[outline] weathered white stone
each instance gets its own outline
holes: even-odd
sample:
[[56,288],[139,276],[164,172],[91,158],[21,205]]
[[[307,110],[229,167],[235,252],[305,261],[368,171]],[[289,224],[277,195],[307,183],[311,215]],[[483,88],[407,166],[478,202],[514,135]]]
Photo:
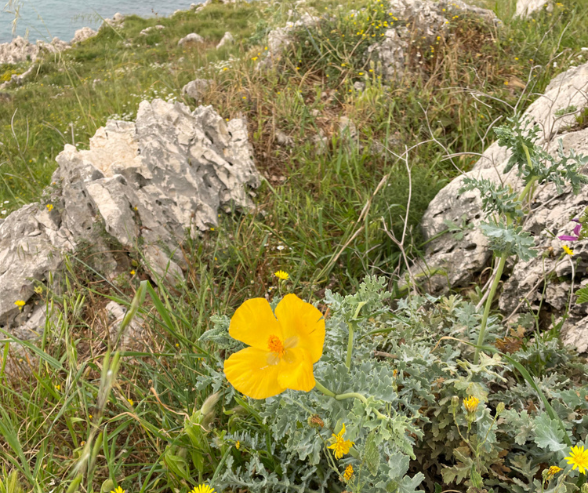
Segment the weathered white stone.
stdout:
[[233,36],[230,32],[225,32],[225,33],[220,41],[216,47],[218,49],[231,44],[234,43],[235,40]]
[[293,41],[293,32],[302,27],[306,27],[310,28],[316,26],[320,21],[320,17],[315,16],[305,13],[296,22],[288,22],[285,26],[274,29],[268,33],[268,38],[267,63],[271,63],[273,59],[279,58],[283,52]]
[[[183,278],[184,260],[179,248],[188,233],[193,237],[217,224],[219,208],[233,207],[248,208],[253,206],[247,188],[260,185],[260,177],[254,165],[245,121],[237,118],[227,122],[210,107],[198,107],[193,113],[183,104],[156,100],[140,104],[136,122],[109,121],[90,141],[90,149],[80,151],[68,144],[57,158],[59,166],[52,179],[54,186],[48,191],[53,208],[50,212],[43,204],[30,204],[10,214],[0,225],[0,326],[16,327],[34,298],[34,282],[46,282],[49,274],[60,270],[64,252],[72,252],[82,245],[90,245],[97,254],[92,256],[93,267],[107,275],[117,270],[117,262],[109,253],[109,243],[116,241],[126,249],[138,251],[143,255],[145,268],[157,283],[162,278],[172,286]],[[18,299],[28,303],[21,313],[15,304]]]
[[88,39],[96,35],[97,33],[98,32],[88,27],[84,27],[75,31],[74,37],[71,41],[71,44],[78,43],[79,43]]
[[[560,279],[574,279],[576,287],[586,279],[588,264],[588,240],[573,243],[574,256],[560,260],[562,242],[552,237],[571,233],[575,224],[572,219],[581,215],[588,204],[588,186],[583,186],[579,194],[575,196],[569,188],[559,191],[552,183],[541,186],[535,196],[531,211],[522,227],[534,236],[539,254],[536,259],[507,266],[510,274],[504,283],[499,302],[500,308],[507,317],[515,312],[546,307],[556,313],[561,313],[568,307],[571,283]],[[429,273],[428,286],[433,292],[441,292],[449,287],[466,286],[487,266],[491,257],[487,241],[478,228],[480,222],[484,219],[478,192],[458,193],[464,176],[457,178],[438,193],[423,217],[422,228],[426,239],[430,239],[447,229],[446,221],[468,225],[460,242],[450,234],[444,234],[428,243],[425,258],[413,270]],[[555,78],[548,86],[545,93],[530,106],[525,114],[541,127],[540,142],[549,154],[556,155],[560,141],[566,154],[573,150],[577,153],[588,155],[588,129],[574,129],[576,115],[588,106],[588,100],[581,96],[588,88],[588,64],[571,69]],[[513,170],[507,174],[502,173],[510,154],[495,143],[489,147],[475,166],[466,176],[480,177],[508,184],[520,191],[522,183]],[[584,352],[588,346],[585,317],[588,313],[588,308],[572,303],[570,316],[564,325],[564,342],[577,345]],[[551,274],[547,290],[543,295],[544,280]]]
[[198,102],[202,100],[210,85],[210,81],[205,79],[195,79],[184,86],[182,90],[182,94],[186,95]]
[[161,25],[154,25],[156,26],[151,26],[144,29],[140,32],[140,35],[146,36],[147,35],[154,31],[159,30],[159,31],[165,29],[165,26]]
[[548,11],[553,11],[553,3],[549,0],[517,0],[516,8],[515,17],[528,17],[535,12],[539,11],[547,6]]
[[178,43],[178,46],[187,46],[195,44],[203,43],[204,39],[199,35],[195,33],[191,33],[186,36],[185,37],[180,39]]

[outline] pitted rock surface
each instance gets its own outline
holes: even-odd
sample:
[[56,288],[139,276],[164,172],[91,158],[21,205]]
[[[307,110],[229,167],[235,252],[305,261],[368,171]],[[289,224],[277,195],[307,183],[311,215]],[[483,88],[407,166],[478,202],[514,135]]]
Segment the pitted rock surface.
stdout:
[[[568,305],[573,279],[575,290],[588,279],[588,241],[578,241],[568,245],[574,250],[574,257],[565,256],[561,261],[562,242],[555,237],[564,234],[571,234],[575,224],[572,219],[580,216],[588,205],[588,186],[583,187],[578,195],[574,195],[569,188],[558,192],[554,184],[545,184],[538,191],[523,227],[535,237],[539,255],[530,261],[507,265],[507,274],[499,300],[500,309],[508,317],[517,311],[545,309],[561,315]],[[415,266],[415,270],[428,274],[428,288],[435,293],[440,293],[451,287],[468,286],[489,265],[491,256],[486,239],[479,230],[479,224],[484,219],[478,192],[459,193],[463,176],[456,179],[439,192],[423,216],[422,227],[425,238],[429,239],[447,229],[446,221],[467,224],[463,240],[459,241],[451,234],[447,233],[433,240],[428,244],[424,260]],[[557,151],[560,140],[566,154],[573,149],[579,154],[588,154],[588,129],[574,129],[576,115],[588,106],[588,64],[570,69],[553,79],[542,96],[529,106],[525,114],[541,128],[539,143],[553,156]],[[508,152],[494,143],[485,152],[473,169],[464,176],[481,177],[510,184],[515,190],[521,190],[521,182],[513,170],[506,175],[502,172],[510,156]],[[588,306],[571,303],[570,317],[564,324],[563,341],[575,345],[582,351],[588,351],[588,322],[584,319],[588,313]],[[543,293],[546,275],[551,277],[547,290]]]
[[[217,224],[219,208],[248,208],[253,205],[247,189],[259,186],[260,178],[254,164],[245,121],[237,118],[227,122],[210,107],[198,107],[193,113],[183,104],[154,100],[141,102],[135,122],[110,121],[90,140],[90,149],[80,151],[68,144],[57,158],[59,166],[52,178],[53,185],[46,192],[47,199],[41,204],[30,204],[10,214],[0,225],[0,326],[17,327],[21,316],[30,310],[29,302],[21,313],[14,304],[16,300],[33,301],[35,284],[46,282],[50,273],[60,271],[64,252],[72,252],[82,244],[90,244],[96,253],[94,267],[106,275],[117,274],[117,261],[109,252],[108,244],[115,240],[126,249],[140,250],[145,260],[145,268],[156,282],[163,277],[172,287],[183,275],[184,260],[178,249],[188,234],[193,237]],[[50,203],[52,211],[45,206]]]

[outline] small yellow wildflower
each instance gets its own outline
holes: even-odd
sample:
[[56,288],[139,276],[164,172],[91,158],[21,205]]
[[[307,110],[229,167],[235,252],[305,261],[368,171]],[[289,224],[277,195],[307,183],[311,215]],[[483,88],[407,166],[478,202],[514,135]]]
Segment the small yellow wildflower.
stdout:
[[239,450],[241,445],[240,442],[241,441],[237,441],[235,445],[235,447],[238,451]]
[[197,485],[199,486],[192,488],[194,489],[189,492],[192,493],[215,493],[214,489],[207,485]]
[[274,274],[277,278],[284,281],[289,279],[289,275],[287,272],[280,270],[279,270],[274,273]]
[[255,61],[259,58],[257,57],[252,57],[252,60]]
[[566,245],[563,245],[562,247],[566,254],[567,254],[571,256],[575,253]]
[[350,463],[346,468],[344,472],[344,478],[345,482],[349,482],[353,476],[354,472],[353,466]]
[[46,207],[47,208],[49,212],[53,210],[54,206],[51,204],[47,204]]
[[134,402],[133,400],[129,398],[128,400],[127,398],[128,403],[132,406],[134,406]]
[[58,384],[54,386],[57,391],[61,390],[61,385]]
[[37,286],[34,288],[34,292],[39,295],[43,293],[43,287],[41,286]]
[[134,276],[136,273],[136,271],[135,270],[131,270],[130,273],[130,275]]
[[21,300],[17,300],[17,301],[13,303],[20,309],[18,310],[22,310],[26,303],[25,301]]
[[588,450],[584,450],[584,446],[574,446],[576,447],[571,447],[570,456],[565,458],[567,460],[568,464],[573,465],[573,470],[578,469],[580,473],[584,474],[586,469],[588,469]]
[[111,493],[126,493],[126,490],[123,490],[121,486],[118,486],[117,488],[111,491]]
[[349,452],[349,451],[354,444],[354,442],[348,440],[344,440],[343,436],[346,430],[344,422],[341,429],[341,431],[337,434],[332,434],[332,439],[335,441],[328,448],[334,450],[335,459],[339,459]]
[[547,480],[551,480],[555,475],[559,473],[559,472],[563,470],[557,466],[550,466],[547,472],[547,476],[546,478]]
[[463,400],[463,404],[466,410],[470,413],[474,413],[477,410],[480,400],[473,396],[471,396],[466,399]]

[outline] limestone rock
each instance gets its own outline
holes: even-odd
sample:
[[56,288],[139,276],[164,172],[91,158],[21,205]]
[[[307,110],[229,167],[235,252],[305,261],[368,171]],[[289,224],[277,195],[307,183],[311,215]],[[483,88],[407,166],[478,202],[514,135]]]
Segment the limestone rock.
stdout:
[[[114,240],[127,249],[140,250],[144,259],[144,267],[157,283],[164,279],[172,287],[183,276],[184,260],[179,249],[187,233],[193,237],[217,224],[219,208],[233,207],[248,208],[253,206],[247,188],[260,186],[260,177],[254,165],[245,121],[237,118],[227,122],[210,107],[199,106],[193,113],[183,104],[154,100],[140,103],[136,122],[110,121],[90,139],[90,150],[79,150],[68,144],[56,159],[59,165],[52,179],[54,186],[46,191],[53,207],[51,211],[43,204],[30,204],[10,214],[0,225],[0,326],[19,327],[34,298],[35,283],[45,283],[50,273],[59,272],[64,252],[72,252],[83,245],[90,245],[97,254],[92,256],[95,269],[107,275],[117,272],[117,261],[108,253]],[[15,304],[18,299],[28,303],[21,313]]]
[[154,25],[156,26],[151,26],[144,29],[139,34],[145,36],[156,30],[161,30],[165,29],[165,26],[161,25]]
[[204,95],[208,89],[210,85],[210,81],[205,79],[195,79],[184,86],[182,90],[182,94],[186,95],[198,102],[202,100]]
[[79,43],[88,39],[96,35],[97,33],[98,32],[88,27],[84,27],[75,31],[74,37],[71,42],[71,44],[78,43]]
[[534,13],[539,11],[547,6],[548,11],[553,11],[553,3],[549,0],[517,0],[516,8],[515,17],[528,17]]
[[178,43],[178,46],[187,46],[205,42],[204,41],[204,39],[199,35],[195,33],[191,33],[186,36],[185,37],[180,39]]
[[35,61],[43,52],[52,53],[56,53],[70,48],[69,44],[55,37],[50,43],[38,40],[35,45],[19,35],[10,42],[0,44],[0,64],[15,64],[28,61]]
[[218,49],[231,44],[234,43],[235,39],[234,38],[230,32],[225,32],[225,33],[220,41],[216,47]]
[[275,138],[278,145],[285,147],[293,147],[294,145],[294,139],[290,136],[279,130],[277,130],[275,134]]
[[[576,288],[585,281],[588,264],[588,241],[577,241],[572,246],[575,254],[560,261],[561,241],[553,238],[547,231],[555,235],[570,234],[575,224],[572,219],[581,215],[588,204],[588,186],[584,186],[576,196],[568,188],[559,192],[553,184],[545,184],[538,190],[523,229],[534,236],[539,254],[536,259],[507,266],[511,273],[504,283],[498,306],[508,317],[516,310],[539,309],[540,305],[555,313],[562,313],[568,305],[571,283],[560,279],[574,279]],[[416,265],[414,271],[428,272],[430,291],[440,293],[449,287],[468,286],[489,263],[491,256],[486,239],[478,229],[479,223],[484,219],[478,192],[458,193],[464,176],[457,178],[438,193],[423,217],[422,227],[425,238],[430,239],[447,229],[447,221],[467,226],[462,230],[463,240],[457,240],[454,235],[446,233],[428,243],[424,260]],[[588,101],[580,96],[588,87],[588,64],[570,69],[553,79],[542,96],[529,106],[525,114],[541,127],[540,142],[549,154],[556,155],[560,140],[566,154],[573,150],[580,154],[588,155],[588,129],[574,129],[576,115],[588,106]],[[481,177],[510,184],[515,190],[521,190],[521,182],[514,172],[502,173],[510,154],[495,143],[489,147],[475,166],[466,176]],[[583,352],[588,348],[588,339],[579,333],[588,335],[587,308],[573,304],[570,317],[564,325],[564,342],[577,345]],[[550,273],[556,276],[543,295],[544,278]]]

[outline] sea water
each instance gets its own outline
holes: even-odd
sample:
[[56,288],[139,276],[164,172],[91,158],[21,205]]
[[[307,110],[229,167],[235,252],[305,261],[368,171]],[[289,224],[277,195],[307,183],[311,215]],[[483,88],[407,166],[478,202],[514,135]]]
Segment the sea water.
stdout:
[[135,14],[143,17],[156,16],[167,16],[179,9],[188,9],[191,3],[201,3],[202,0],[0,0],[0,43],[10,41],[15,35],[28,36],[29,40],[34,41],[40,39],[49,41],[55,36],[65,41],[70,41],[73,37],[76,30],[85,26],[91,27],[95,29],[101,25],[103,18],[111,18],[115,13],[128,14]]

